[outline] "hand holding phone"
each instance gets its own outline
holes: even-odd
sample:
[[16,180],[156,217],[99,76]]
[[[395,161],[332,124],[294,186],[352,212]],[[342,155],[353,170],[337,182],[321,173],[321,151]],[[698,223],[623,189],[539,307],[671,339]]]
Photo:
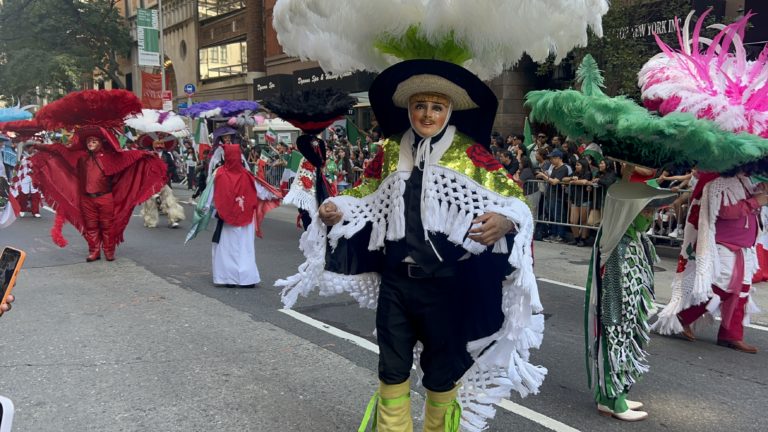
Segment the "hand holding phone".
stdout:
[[11,309],[10,304],[14,299],[11,293],[17,276],[24,262],[26,255],[24,251],[9,247],[5,247],[0,255],[0,315],[5,312]]
[[0,304],[0,317],[6,312],[10,311],[12,307],[11,304],[15,299],[14,296],[9,294],[6,299],[6,303],[4,303]]

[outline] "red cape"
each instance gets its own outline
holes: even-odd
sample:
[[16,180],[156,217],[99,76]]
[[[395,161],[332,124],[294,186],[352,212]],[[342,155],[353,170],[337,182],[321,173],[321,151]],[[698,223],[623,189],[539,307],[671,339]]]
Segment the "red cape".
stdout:
[[[112,235],[118,245],[124,240],[123,233],[130,220],[134,207],[148,199],[163,187],[167,180],[166,174],[167,168],[164,162],[152,153],[138,150],[122,151],[112,151],[105,145],[104,168],[105,174],[112,176],[114,203],[114,219],[112,227]],[[76,167],[78,160],[87,156],[87,151],[69,148],[59,144],[37,146],[38,152],[31,157],[33,168],[32,181],[42,192],[47,203],[57,211],[57,215],[63,217],[80,232],[84,234],[84,224],[79,204],[83,194]],[[52,232],[54,239],[57,234]]]
[[[242,165],[239,145],[223,145],[224,151],[224,165],[217,169],[214,175],[214,205],[221,219],[229,225],[238,226],[245,226],[254,222],[257,237],[262,237],[261,224],[267,212],[279,206],[282,196],[281,192],[264,181],[256,177]],[[258,184],[276,197],[273,199],[263,200],[259,198],[255,183],[260,183]]]

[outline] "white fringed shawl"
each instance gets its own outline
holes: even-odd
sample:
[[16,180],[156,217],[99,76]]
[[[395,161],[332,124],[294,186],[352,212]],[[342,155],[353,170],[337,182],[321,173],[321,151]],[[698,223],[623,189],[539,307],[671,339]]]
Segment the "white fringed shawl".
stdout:
[[[427,186],[421,202],[425,209],[424,227],[429,231],[447,235],[449,240],[474,254],[481,254],[487,247],[465,237],[475,218],[487,212],[494,212],[505,216],[515,224],[517,232],[513,245],[508,245],[504,237],[493,246],[493,253],[509,253],[509,262],[515,270],[503,282],[502,307],[505,317],[502,327],[492,335],[469,343],[467,349],[476,361],[463,377],[459,397],[462,408],[462,429],[470,431],[481,431],[487,426],[487,420],[495,415],[495,405],[514,390],[523,396],[537,393],[546,373],[546,368],[529,363],[529,350],[540,346],[543,336],[544,318],[533,271],[531,246],[533,221],[530,209],[523,201],[493,193],[466,175],[439,165],[439,161],[453,138],[455,130],[451,127],[433,149],[429,174],[423,181]],[[300,247],[306,257],[297,274],[277,282],[276,286],[283,288],[282,300],[286,308],[291,308],[300,296],[306,296],[317,287],[320,295],[327,296],[346,292],[358,301],[361,307],[376,308],[380,278],[377,273],[342,275],[324,271],[326,244],[334,248],[340,238],[350,238],[369,223],[373,226],[368,248],[372,250],[383,248],[385,239],[395,241],[405,237],[405,212],[403,196],[413,165],[413,156],[403,139],[397,170],[384,179],[375,192],[362,198],[345,196],[328,199],[338,206],[344,218],[327,233],[326,228],[315,213],[311,224],[300,240]]]
[[[693,248],[696,254],[688,258],[684,270],[676,274],[672,286],[672,295],[668,304],[658,315],[658,320],[651,329],[661,334],[674,334],[682,332],[682,327],[677,317],[678,313],[685,309],[708,301],[715,298],[712,288],[712,282],[720,270],[720,265],[715,237],[716,233],[715,222],[722,206],[733,205],[747,198],[745,190],[753,191],[754,186],[748,178],[741,176],[733,177],[718,177],[706,185],[702,193],[698,225],[698,231],[691,223],[686,223],[681,255],[686,257],[686,250]],[[719,302],[715,301],[711,306],[716,308]]]

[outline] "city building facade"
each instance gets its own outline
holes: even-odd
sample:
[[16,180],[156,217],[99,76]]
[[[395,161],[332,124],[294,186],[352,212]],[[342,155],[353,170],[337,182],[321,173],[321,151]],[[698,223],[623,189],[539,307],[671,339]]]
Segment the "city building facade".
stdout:
[[[183,107],[188,101],[197,102],[214,99],[239,99],[260,100],[283,90],[328,86],[341,87],[358,97],[361,103],[351,115],[354,122],[367,129],[373,120],[367,105],[367,90],[375,74],[356,72],[339,76],[324,73],[316,62],[304,61],[288,56],[283,52],[271,23],[275,0],[162,0],[163,16],[164,65],[166,74],[166,89],[171,91],[175,108]],[[543,79],[536,75],[537,65],[525,56],[516,66],[488,83],[499,98],[495,129],[504,134],[522,132],[527,113],[523,106],[524,96],[530,89],[569,86],[574,72],[567,67],[556,69],[553,76]],[[691,7],[699,12],[713,6],[716,15],[728,22],[750,10],[757,12],[745,41],[760,47],[768,40],[768,0],[691,0]],[[161,68],[138,67],[138,53],[135,45],[122,67],[127,87],[140,96],[147,92],[146,80],[155,79]],[[633,37],[653,39],[653,32],[674,32],[673,17],[659,17],[650,12],[648,17],[639,17],[637,25],[627,30]],[[139,8],[157,9],[159,0],[122,0],[118,4],[136,39],[136,13]],[[647,5],[659,0],[614,0],[614,4]],[[185,84],[193,84],[197,89],[190,99],[184,91]]]

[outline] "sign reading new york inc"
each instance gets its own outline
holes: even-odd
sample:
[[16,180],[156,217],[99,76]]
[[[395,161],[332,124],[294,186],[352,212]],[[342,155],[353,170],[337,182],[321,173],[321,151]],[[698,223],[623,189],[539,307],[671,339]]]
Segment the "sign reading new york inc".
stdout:
[[[655,34],[660,35],[673,32],[675,31],[675,18],[642,23],[632,26],[623,27],[616,30],[616,34],[620,39],[633,38],[639,38],[648,37]],[[679,17],[677,21],[679,24]]]
[[139,66],[160,66],[159,33],[159,19],[157,10],[141,9],[137,9],[137,29],[138,51],[138,62]]

